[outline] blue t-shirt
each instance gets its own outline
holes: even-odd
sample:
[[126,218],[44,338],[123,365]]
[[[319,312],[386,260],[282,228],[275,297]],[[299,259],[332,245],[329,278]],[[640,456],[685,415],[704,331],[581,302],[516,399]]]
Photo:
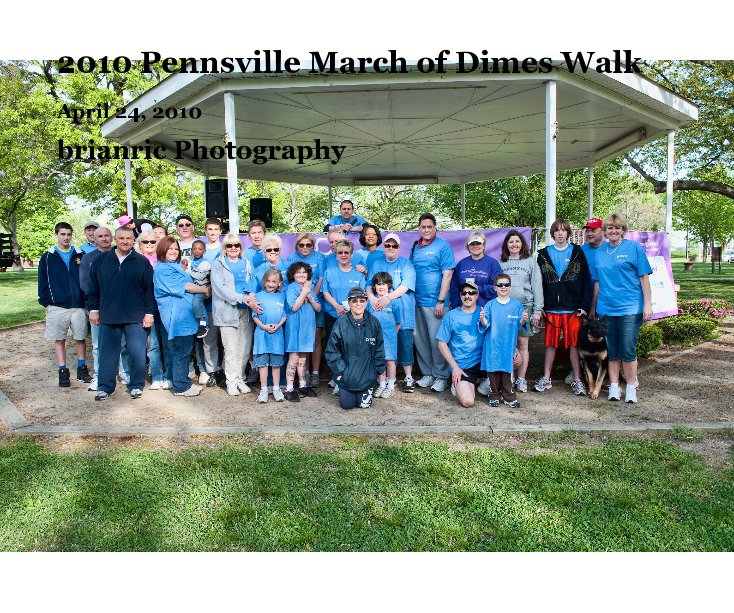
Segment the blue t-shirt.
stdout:
[[68,270],[70,267],[70,262],[76,250],[72,247],[66,252],[62,251],[57,247],[55,247],[56,252],[60,255],[65,264]]
[[385,254],[381,247],[377,247],[376,249],[370,252],[363,248],[354,253],[353,264],[361,264],[369,270],[374,264],[377,261],[385,258]]
[[412,251],[411,258],[416,274],[416,284],[415,293],[416,305],[422,307],[434,307],[437,303],[444,270],[453,270],[455,264],[454,253],[448,242],[437,236],[431,243],[423,247],[416,244]]
[[222,250],[222,246],[220,242],[218,245],[212,248],[207,244],[205,253],[203,259],[213,264],[216,259],[221,256]]
[[[555,247],[555,243],[548,246],[547,252],[556,271],[559,279],[563,276],[571,260],[573,252],[573,247],[571,243],[568,243],[566,248],[561,250]],[[558,313],[571,313],[575,311],[567,310],[553,310],[547,309],[547,312]]]
[[247,291],[254,293],[264,290],[264,286],[262,283],[263,275],[271,268],[276,268],[281,270],[283,279],[283,290],[285,290],[288,284],[286,272],[287,272],[288,264],[281,258],[275,266],[271,266],[268,262],[265,262],[255,269],[247,285]]
[[202,262],[206,261],[206,257],[197,258],[193,258],[192,256],[191,264],[191,268],[192,270],[196,270]]
[[[324,273],[328,269],[334,268],[338,268],[338,260],[336,256],[333,252],[331,252],[324,256],[323,269]],[[352,266],[356,266],[362,263],[361,258],[354,254],[353,255],[351,261]]]
[[[352,215],[348,220],[344,220],[340,214],[334,216],[329,220],[328,225],[330,226],[341,225],[349,223],[353,226],[361,226],[367,223],[365,219],[358,215]],[[349,233],[359,233],[359,231],[353,231]]]
[[[364,275],[352,267],[350,271],[344,272],[338,266],[336,267],[327,269],[324,275],[324,281],[322,285],[322,292],[329,292],[336,302],[341,304],[347,307],[346,301],[349,291],[352,287],[357,287],[366,288],[366,281]],[[325,303],[326,312],[333,317],[337,317],[336,309],[327,301]]]
[[[286,309],[288,317],[285,332],[285,350],[289,352],[308,353],[314,350],[316,327],[316,317],[314,309],[307,299],[296,312],[291,309],[300,295],[303,288],[299,283],[290,283],[285,293],[286,299]],[[315,301],[317,296],[311,290],[311,295]]]
[[254,269],[256,269],[265,262],[265,257],[262,249],[256,250],[251,246],[243,251],[242,256],[249,261]]
[[[262,314],[253,313],[253,319],[257,319],[264,324],[278,324],[282,318],[287,316],[285,304],[285,292],[275,292],[259,291],[254,298],[259,302],[262,309]],[[258,355],[269,353],[280,355],[284,355],[284,331],[282,325],[273,333],[267,332],[258,326],[255,328],[253,354]]]
[[599,315],[620,316],[642,313],[644,308],[644,299],[641,287],[640,277],[651,274],[652,270],[643,247],[634,240],[623,240],[616,248],[606,243],[597,250],[596,265],[596,278],[592,279],[599,282],[599,290],[596,311]]
[[79,247],[79,249],[85,253],[88,253],[98,249],[97,245],[92,245],[91,243],[87,242],[86,242]]
[[601,247],[596,248],[592,247],[589,243],[585,243],[580,246],[586,257],[589,268],[591,278],[595,280],[596,272],[596,256],[599,251],[604,245],[606,243],[602,243]]
[[410,289],[395,302],[400,302],[402,319],[401,324],[401,328],[407,330],[415,330],[415,294],[416,276],[415,269],[411,261],[402,256],[398,256],[395,261],[390,262],[385,259],[375,261],[369,271],[368,277],[370,281],[377,272],[386,272],[391,275],[393,282],[393,287],[392,292],[402,286],[406,286]]
[[484,308],[488,326],[488,330],[484,340],[482,355],[481,369],[490,372],[502,372],[513,373],[513,361],[521,319],[525,310],[523,304],[515,298],[511,298],[507,304],[501,304],[498,299],[494,299],[486,304]]
[[309,264],[312,269],[312,286],[315,287],[319,279],[323,274],[325,267],[324,262],[325,258],[323,254],[317,251],[313,251],[308,257],[304,258],[299,251],[296,251],[287,258],[287,262],[288,266],[297,262],[303,262]]
[[397,360],[397,330],[396,325],[401,323],[401,315],[399,301],[391,302],[391,303],[381,311],[374,310],[369,302],[368,305],[368,310],[379,322],[382,329],[384,342],[385,360]]
[[[226,258],[226,264],[232,273],[234,282],[234,288],[237,293],[242,294],[248,293],[247,290],[248,281],[247,274],[247,261],[243,256],[233,262]],[[237,308],[242,309],[248,307],[243,303],[238,303]]]
[[467,313],[461,308],[451,310],[444,315],[436,339],[447,343],[452,356],[461,369],[470,369],[481,361],[484,338],[484,331],[479,327],[480,308],[476,307],[474,313]]

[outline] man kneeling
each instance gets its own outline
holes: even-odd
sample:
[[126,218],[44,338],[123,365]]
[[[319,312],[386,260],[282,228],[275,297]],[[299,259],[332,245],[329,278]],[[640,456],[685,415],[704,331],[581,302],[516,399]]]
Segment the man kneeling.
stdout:
[[480,372],[480,366],[485,332],[479,327],[479,321],[481,309],[477,308],[478,284],[470,277],[460,287],[461,307],[450,311],[444,315],[442,323],[436,336],[440,352],[451,368],[452,386],[451,391],[463,407],[474,407],[477,379]]

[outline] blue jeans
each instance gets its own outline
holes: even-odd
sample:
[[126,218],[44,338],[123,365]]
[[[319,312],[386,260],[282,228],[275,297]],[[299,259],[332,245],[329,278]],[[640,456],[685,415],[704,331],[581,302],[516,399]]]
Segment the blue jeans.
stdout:
[[642,313],[620,316],[607,316],[608,326],[606,339],[608,352],[608,359],[612,361],[620,360],[624,362],[633,362],[637,360],[637,342],[643,317]]
[[92,351],[94,370],[94,378],[96,381],[98,377],[99,363],[99,325],[91,324],[90,322],[90,327],[92,346]]
[[121,352],[121,342],[124,337],[129,357],[129,377],[127,386],[129,390],[136,389],[143,390],[145,383],[145,364],[147,333],[141,322],[133,324],[100,324],[99,331],[99,358],[98,389],[109,394],[115,390],[117,370]]
[[205,306],[205,294],[194,294],[192,303],[193,305],[194,317],[198,320],[202,319],[206,319],[207,312]]
[[151,378],[152,382],[162,382],[164,374],[163,369],[162,348],[158,332],[159,332],[160,323],[156,320],[149,329],[147,342],[148,346],[147,354],[149,359],[149,365]]
[[194,339],[193,335],[185,336],[178,336],[168,340],[168,335],[163,326],[162,337],[164,348],[164,353],[167,345],[168,351],[165,355],[170,355],[170,359],[166,356],[165,363],[165,367],[166,379],[172,382],[173,386],[172,389],[173,393],[181,393],[186,391],[190,388],[192,384],[189,378],[189,362],[190,356],[193,346]]
[[414,364],[414,337],[413,339],[414,330],[410,329],[405,329],[401,327],[398,331],[397,340],[398,353],[397,356],[397,364],[403,366]]

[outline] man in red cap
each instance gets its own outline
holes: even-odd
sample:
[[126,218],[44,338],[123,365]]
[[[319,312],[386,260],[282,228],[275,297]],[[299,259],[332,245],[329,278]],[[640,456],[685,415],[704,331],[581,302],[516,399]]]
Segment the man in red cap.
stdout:
[[587,260],[592,278],[595,276],[596,262],[596,252],[601,245],[603,237],[602,220],[599,218],[590,218],[584,227],[585,233],[585,243],[581,246]]

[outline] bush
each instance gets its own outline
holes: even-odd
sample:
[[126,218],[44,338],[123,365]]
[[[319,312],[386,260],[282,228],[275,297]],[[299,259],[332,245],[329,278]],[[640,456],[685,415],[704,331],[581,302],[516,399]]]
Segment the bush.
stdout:
[[711,319],[722,319],[728,315],[734,315],[734,307],[728,300],[704,298],[697,300],[684,300],[679,302],[679,315],[691,315],[697,317],[703,317]]
[[680,315],[660,320],[656,325],[662,330],[664,343],[683,344],[696,344],[714,338],[714,332],[717,327],[716,321],[703,317],[697,317],[689,315]]
[[658,326],[652,325],[643,325],[640,329],[637,345],[637,355],[641,358],[647,358],[649,354],[661,348],[663,344],[663,332]]

